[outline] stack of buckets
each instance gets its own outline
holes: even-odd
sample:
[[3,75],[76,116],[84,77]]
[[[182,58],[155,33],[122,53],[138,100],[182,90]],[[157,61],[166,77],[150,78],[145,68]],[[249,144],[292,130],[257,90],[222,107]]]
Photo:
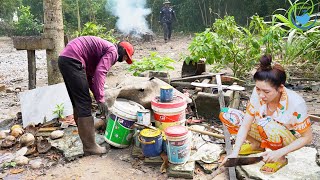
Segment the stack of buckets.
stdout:
[[[185,116],[185,110],[187,106],[187,103],[184,97],[178,96],[174,96],[173,91],[173,87],[169,86],[165,86],[160,88],[160,96],[156,96],[151,103],[151,107],[154,113],[155,126],[164,133],[163,142],[163,150],[167,153],[169,162],[173,164],[182,164],[187,162],[189,158],[191,150],[191,134],[185,126],[186,119]],[[158,133],[156,134],[160,137]]]
[[165,86],[160,88],[160,96],[156,96],[152,101],[151,103],[151,107],[154,112],[154,116],[155,124],[156,127],[163,131],[168,127],[178,125],[183,125],[184,127],[186,120],[185,110],[187,106],[186,99],[180,96],[174,96],[173,93],[173,88],[170,86]]

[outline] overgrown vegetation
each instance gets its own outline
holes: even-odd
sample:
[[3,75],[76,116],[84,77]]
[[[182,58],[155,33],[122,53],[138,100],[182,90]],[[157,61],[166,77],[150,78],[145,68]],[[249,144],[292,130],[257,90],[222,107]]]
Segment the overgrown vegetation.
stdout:
[[260,45],[257,38],[247,29],[243,27],[238,26],[232,16],[227,16],[223,19],[217,19],[210,29],[206,29],[203,33],[197,33],[196,36],[191,43],[189,47],[190,54],[186,58],[186,63],[197,62],[201,59],[206,59],[206,63],[215,65],[213,71],[218,71],[222,68],[230,67],[233,72],[235,77],[243,77],[245,73],[251,70],[255,64],[257,59],[261,54]]
[[144,57],[142,60],[138,61],[133,61],[133,63],[129,68],[128,70],[132,72],[134,76],[138,76],[143,72],[151,70],[156,71],[161,71],[174,70],[174,67],[169,64],[171,64],[175,62],[176,61],[168,57],[162,57],[156,52],[150,52],[150,56],[148,57]]
[[[286,67],[290,66],[307,68],[305,74],[318,76],[320,69],[320,40],[320,23],[318,19],[314,27],[309,30],[305,31],[295,28],[293,26],[286,17],[288,12],[281,14],[276,14],[272,15],[272,21],[267,21],[257,15],[252,16],[248,27],[242,27],[236,24],[233,16],[226,16],[222,19],[216,19],[211,28],[199,33],[197,33],[189,47],[190,55],[183,57],[187,63],[195,63],[202,59],[206,59],[206,63],[214,65],[212,70],[218,71],[222,68],[230,68],[233,72],[235,77],[244,78],[254,67],[258,63],[260,55],[267,54],[271,54],[274,60]],[[313,19],[311,18],[308,23],[314,21],[315,15],[313,15]],[[289,3],[292,4],[290,0]]]

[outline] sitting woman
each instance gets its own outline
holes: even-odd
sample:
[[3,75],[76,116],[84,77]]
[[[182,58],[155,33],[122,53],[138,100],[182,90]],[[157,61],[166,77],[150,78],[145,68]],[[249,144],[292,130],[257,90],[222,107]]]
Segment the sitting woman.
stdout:
[[[307,114],[307,107],[305,102],[302,97],[295,92],[286,88],[284,85],[286,81],[286,74],[283,68],[280,64],[271,65],[272,60],[270,56],[263,56],[260,61],[260,66],[254,75],[255,87],[251,96],[250,101],[247,106],[245,114],[241,111],[235,109],[223,108],[220,114],[220,119],[227,128],[231,134],[237,134],[237,136],[232,153],[225,158],[222,165],[226,162],[227,158],[237,157],[239,155],[246,155],[263,152],[261,154],[265,163],[259,171],[266,173],[274,173],[289,162],[284,157],[289,153],[299,149],[310,143],[312,139],[312,133],[310,120]],[[271,149],[273,151],[265,151],[265,148]],[[249,143],[242,144],[247,140]]]

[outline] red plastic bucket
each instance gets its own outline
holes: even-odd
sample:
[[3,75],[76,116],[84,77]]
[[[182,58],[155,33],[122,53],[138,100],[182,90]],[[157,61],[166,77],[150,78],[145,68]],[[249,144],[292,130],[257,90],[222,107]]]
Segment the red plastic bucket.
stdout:
[[172,101],[170,102],[165,103],[161,102],[159,96],[157,96],[152,100],[151,105],[152,108],[154,112],[154,116],[155,124],[159,129],[163,130],[167,127],[173,126],[176,125],[184,125],[186,120],[185,115],[185,110],[187,106],[187,102],[186,101],[183,97],[179,96],[174,96]]

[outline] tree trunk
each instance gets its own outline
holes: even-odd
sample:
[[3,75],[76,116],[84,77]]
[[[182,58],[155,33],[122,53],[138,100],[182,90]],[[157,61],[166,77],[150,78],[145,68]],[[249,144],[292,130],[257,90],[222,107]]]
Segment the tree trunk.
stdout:
[[46,50],[47,60],[48,83],[48,85],[56,84],[62,82],[63,80],[58,67],[58,59],[59,53],[63,50],[64,46],[64,32],[63,27],[62,4],[62,0],[43,0],[44,14],[44,37],[52,39],[52,43],[54,47],[52,50]]

